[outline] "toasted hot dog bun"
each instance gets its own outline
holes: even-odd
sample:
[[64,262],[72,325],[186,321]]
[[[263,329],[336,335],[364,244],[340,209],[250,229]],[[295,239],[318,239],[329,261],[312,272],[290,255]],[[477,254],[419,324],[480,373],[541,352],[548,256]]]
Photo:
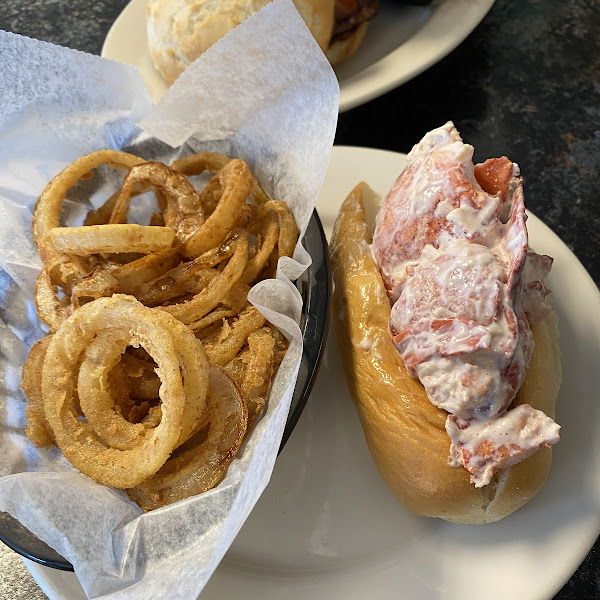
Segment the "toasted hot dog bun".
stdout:
[[[367,225],[365,206],[373,202],[373,192],[362,182],[350,194],[341,207],[330,243],[334,282],[334,322],[350,393],[357,408],[367,444],[377,467],[390,489],[409,510],[421,515],[437,517],[454,522],[480,524],[496,521],[510,514],[531,499],[543,485],[551,466],[552,448],[543,449],[509,469],[498,471],[488,486],[476,488],[469,481],[469,473],[464,469],[448,466],[450,441],[445,429],[447,413],[430,403],[422,385],[408,374],[388,332],[388,322],[391,308],[381,276],[371,254],[372,228]],[[526,377],[514,402],[527,403],[553,417],[561,378],[561,366],[556,314],[552,313],[533,330],[535,346]]]

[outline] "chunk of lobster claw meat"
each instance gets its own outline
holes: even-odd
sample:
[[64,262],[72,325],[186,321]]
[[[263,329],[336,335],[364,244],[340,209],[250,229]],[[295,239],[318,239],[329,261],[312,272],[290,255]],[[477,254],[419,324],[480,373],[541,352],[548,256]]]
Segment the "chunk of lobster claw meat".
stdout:
[[494,473],[500,469],[507,468],[523,460],[540,449],[548,447],[558,442],[560,426],[542,412],[526,404],[522,404],[494,419],[488,421],[464,420],[450,414],[446,422],[446,429],[451,441],[449,465],[458,467],[463,466],[471,473],[471,483],[478,487],[489,484]]

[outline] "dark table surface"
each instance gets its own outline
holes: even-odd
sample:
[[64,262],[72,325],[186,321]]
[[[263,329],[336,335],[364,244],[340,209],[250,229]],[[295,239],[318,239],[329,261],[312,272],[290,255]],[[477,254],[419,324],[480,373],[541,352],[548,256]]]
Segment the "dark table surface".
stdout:
[[[476,161],[503,153],[519,163],[524,174],[528,208],[554,230],[582,262],[596,283],[600,283],[600,212],[597,208],[600,183],[600,2],[596,0],[498,0],[479,27],[451,54],[423,74],[380,98],[340,115],[336,143],[380,148],[405,152],[428,130],[452,118],[466,141],[474,145]],[[99,55],[107,31],[128,0],[1,0],[0,5],[0,28]],[[582,565],[556,596],[555,600],[567,600],[600,598],[600,540],[592,549]]]

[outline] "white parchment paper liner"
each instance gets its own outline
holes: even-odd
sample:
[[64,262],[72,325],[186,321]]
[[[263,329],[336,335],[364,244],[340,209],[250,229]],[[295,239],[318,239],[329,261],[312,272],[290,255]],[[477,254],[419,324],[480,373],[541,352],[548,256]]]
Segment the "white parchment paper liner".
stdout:
[[[335,76],[290,0],[276,0],[224,38],[191,65],[155,108],[135,68],[0,31],[0,322],[0,406],[2,410],[0,436],[0,509],[12,514],[72,563],[87,594],[93,598],[144,600],[196,598],[228,548],[270,478],[288,412],[302,351],[301,333],[296,322],[302,309],[300,296],[287,277],[296,278],[310,263],[310,256],[298,245],[293,259],[281,260],[277,281],[259,283],[251,292],[251,299],[292,341],[278,373],[269,400],[268,410],[216,489],[145,515],[120,491],[101,486],[73,470],[57,449],[37,450],[23,434],[26,401],[20,389],[21,369],[31,344],[43,335],[31,300],[40,263],[31,235],[31,213],[36,200],[46,183],[72,160],[88,152],[107,147],[128,150],[148,158],[169,161],[191,152],[209,150],[244,158],[271,196],[287,201],[304,233],[325,174],[336,127],[339,90]],[[102,202],[106,190],[100,185],[91,202]],[[76,208],[67,206],[69,216],[78,217]]]

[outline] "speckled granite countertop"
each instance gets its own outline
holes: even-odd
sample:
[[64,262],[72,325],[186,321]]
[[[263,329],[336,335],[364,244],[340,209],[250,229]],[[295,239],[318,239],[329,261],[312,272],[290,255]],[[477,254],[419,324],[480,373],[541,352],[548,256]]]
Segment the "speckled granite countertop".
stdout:
[[[520,164],[526,179],[528,208],[549,225],[576,254],[596,282],[600,284],[600,213],[597,200],[600,184],[600,5],[597,0],[498,0],[482,23],[453,53],[419,77],[380,98],[340,116],[336,143],[381,148],[406,152],[424,132],[452,118],[465,139],[475,146],[477,161],[502,152]],[[0,5],[0,28],[97,54],[109,28],[128,0],[1,0]],[[33,600],[44,597],[14,553],[0,545],[0,599]],[[597,542],[580,568],[557,595],[554,600],[600,599],[600,542]]]

